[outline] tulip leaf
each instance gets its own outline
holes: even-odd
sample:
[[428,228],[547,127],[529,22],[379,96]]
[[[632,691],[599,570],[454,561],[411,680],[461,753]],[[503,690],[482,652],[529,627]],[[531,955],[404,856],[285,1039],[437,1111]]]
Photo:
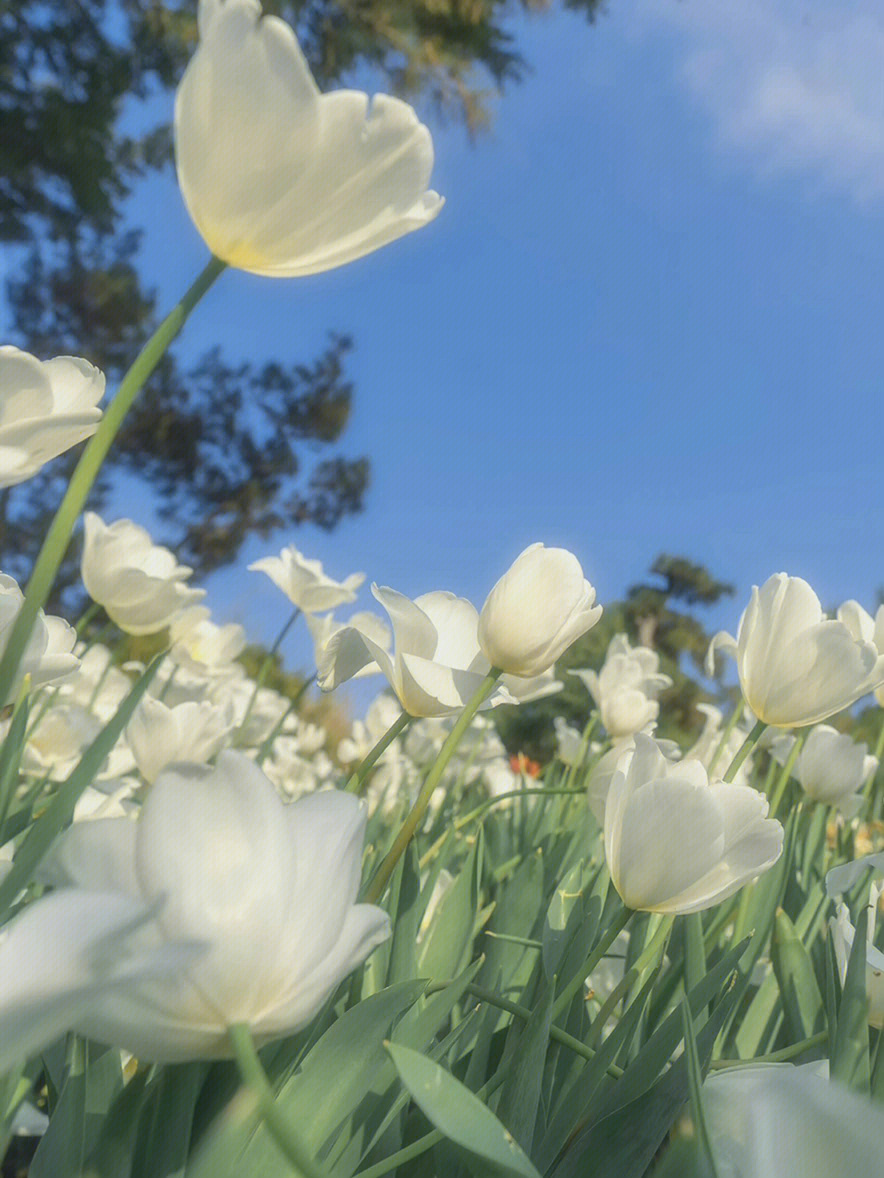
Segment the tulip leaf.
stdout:
[[785,912],[779,910],[775,916],[774,932],[771,944],[771,960],[782,1000],[782,1008],[791,1037],[797,1041],[811,1037],[824,1026],[825,1018],[822,996],[819,989],[810,957],[793,924]]
[[705,1158],[705,1167],[713,1178],[718,1178],[715,1157],[707,1125],[703,1101],[702,1090],[704,1077],[701,1067],[697,1046],[694,1023],[687,1000],[683,1000],[681,1007],[683,1018],[685,1059],[687,1068],[690,1108],[696,1137],[699,1147]]
[[530,1154],[537,1120],[551,1023],[554,993],[552,985],[545,983],[539,1000],[528,1021],[522,1025],[513,1021],[507,1046],[512,1056],[497,1108],[497,1116],[509,1128],[518,1144]]
[[72,1035],[68,1041],[69,1068],[58,1101],[53,1110],[47,1130],[41,1139],[28,1171],[31,1178],[80,1178],[86,1153],[85,1133],[87,1077],[87,1043],[78,1037]]
[[386,982],[389,986],[418,976],[416,946],[419,925],[420,871],[415,843],[411,842],[399,863],[393,882],[391,912],[393,931],[390,946]]
[[0,830],[5,823],[18,781],[19,767],[24,746],[30,710],[29,696],[24,696],[16,708],[6,735],[0,748]]
[[469,951],[474,937],[477,911],[479,906],[479,883],[482,867],[482,837],[481,830],[461,870],[439,902],[425,935],[418,958],[418,974],[433,980],[446,980],[460,973],[469,958]]
[[866,978],[867,964],[867,937],[869,917],[869,906],[866,902],[861,908],[849,957],[846,975],[839,1005],[830,1057],[830,1075],[856,1091],[868,1094],[870,1090],[870,1071],[868,1017],[869,1003]]
[[164,656],[160,653],[149,665],[122,702],[114,716],[86,749],[79,763],[52,796],[45,810],[28,831],[16,852],[12,867],[0,885],[0,913],[4,913],[16,896],[30,881],[35,871],[57,836],[72,819],[76,804],[84,790],[90,785],[119,739],[155,674]]
[[195,1107],[210,1068],[202,1061],[162,1068],[153,1085],[140,1119],[138,1139],[130,1178],[183,1178],[190,1150]]
[[464,1085],[437,1063],[408,1048],[390,1043],[388,1050],[402,1082],[429,1121],[458,1148],[471,1172],[479,1178],[540,1178],[539,1172],[510,1134],[486,1105]]

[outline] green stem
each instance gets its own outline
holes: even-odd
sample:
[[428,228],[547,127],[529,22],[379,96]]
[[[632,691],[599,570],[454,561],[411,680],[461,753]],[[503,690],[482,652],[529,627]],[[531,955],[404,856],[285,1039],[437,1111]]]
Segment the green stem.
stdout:
[[620,1000],[627,994],[638,980],[645,969],[658,967],[665,953],[675,917],[669,915],[665,915],[642,953],[607,997],[594,1017],[589,1035],[588,1046],[594,1048],[600,1039],[607,1021],[611,1016]]
[[770,807],[768,816],[773,819],[776,815],[799,755],[807,736],[807,729],[795,738],[793,745],[783,766],[781,774],[771,795]]
[[579,771],[583,769],[592,734],[598,722],[598,713],[594,711],[590,716],[582,734],[578,754],[573,763],[569,768],[566,780],[566,785],[571,786]]
[[227,265],[213,257],[182,299],[158,327],[126,374],[115,396],[105,410],[97,429],[82,454],[48,532],[34,566],[23,602],[0,660],[0,688],[13,682],[38,613],[48,599],[59,567],[68,548],[73,531],[90,491],[113,441],[137,395],[183,326],[192,310]]
[[75,624],[75,629],[78,639],[81,638],[89,623],[97,614],[101,608],[99,603],[93,602],[82,614]]
[[359,794],[362,786],[367,776],[376,763],[386,750],[411,722],[414,718],[408,713],[403,711],[374,746],[347,781],[345,788],[347,792]]
[[252,712],[259,692],[265,681],[275,657],[284,639],[301,612],[300,607],[296,606],[275,639],[262,662],[254,681],[253,690],[239,727],[240,732],[244,731]]
[[710,777],[727,744],[730,736],[743,713],[745,702],[742,696],[738,701],[723,729],[720,738],[708,767],[708,773]]
[[447,766],[467,729],[484,701],[491,695],[502,672],[493,667],[484,678],[450,732],[429,772],[419,795],[402,825],[390,850],[379,867],[365,895],[365,903],[376,903],[382,895],[399,859],[404,852],[423,818],[432,795],[438,785]]
[[748,755],[757,743],[765,729],[766,725],[763,721],[758,720],[739,748],[723,777],[723,781],[731,783]]
[[630,919],[633,910],[622,905],[602,938],[589,955],[584,965],[565,987],[556,1000],[553,1006],[552,1017],[556,1018],[568,1007],[574,996],[584,984],[585,979],[589,977]]
[[712,1060],[709,1065],[710,1069],[725,1069],[733,1067],[747,1066],[759,1063],[771,1063],[787,1061],[802,1054],[809,1049],[828,1043],[829,1034],[827,1029],[800,1041],[768,1054],[763,1055],[749,1059],[722,1059]]
[[292,713],[296,712],[301,700],[307,691],[317,678],[316,672],[307,678],[297,691],[283,714],[276,723],[259,748],[254,762],[260,767],[272,750],[273,744],[282,731],[286,721]]
[[[466,985],[465,992],[478,1000],[512,1015],[525,1022],[532,1017],[532,1012],[528,1007],[511,1001],[480,986],[471,983]],[[554,1024],[549,1029],[550,1038],[568,1048],[576,1054],[587,1060],[592,1060],[597,1052]],[[450,986],[452,982],[434,982],[429,985],[425,991],[427,995],[443,990]],[[622,1069],[613,1064],[608,1067],[608,1074],[615,1079],[622,1077]]]
[[327,1178],[326,1171],[315,1159],[281,1111],[260,1060],[249,1027],[241,1023],[228,1027],[228,1035],[243,1082],[253,1092],[258,1104],[258,1111],[280,1151],[289,1162],[299,1178]]

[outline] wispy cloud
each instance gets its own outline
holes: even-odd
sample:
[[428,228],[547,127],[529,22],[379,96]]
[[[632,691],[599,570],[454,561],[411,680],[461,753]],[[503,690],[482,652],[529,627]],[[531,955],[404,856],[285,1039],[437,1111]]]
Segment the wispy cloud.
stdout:
[[877,0],[675,0],[639,0],[642,25],[675,33],[684,83],[713,116],[721,143],[737,150],[765,173],[798,172],[812,183],[840,191],[863,203],[884,199],[884,6]]

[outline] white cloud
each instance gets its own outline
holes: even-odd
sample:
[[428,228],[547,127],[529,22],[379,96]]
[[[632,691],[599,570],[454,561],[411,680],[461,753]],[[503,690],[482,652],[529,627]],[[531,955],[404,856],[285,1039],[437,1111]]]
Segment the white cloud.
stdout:
[[847,194],[862,203],[884,199],[884,4],[877,0],[664,0],[638,0],[643,27],[652,24],[676,33],[682,77],[692,93],[713,115],[721,144],[738,150],[764,173],[798,172],[812,182]]

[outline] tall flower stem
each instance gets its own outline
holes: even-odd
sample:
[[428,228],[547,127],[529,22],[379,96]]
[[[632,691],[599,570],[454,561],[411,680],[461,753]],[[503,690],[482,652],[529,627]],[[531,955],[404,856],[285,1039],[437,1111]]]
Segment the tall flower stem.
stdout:
[[806,729],[796,739],[783,766],[782,771],[772,793],[769,812],[769,817],[775,817],[796,763],[807,736]]
[[413,717],[408,713],[403,711],[373,747],[347,781],[345,788],[348,792],[359,794],[366,777],[379,759],[387,749],[412,721]]
[[12,683],[38,613],[48,599],[59,567],[67,550],[74,528],[111,445],[137,395],[185,323],[190,313],[225,268],[225,263],[213,257],[178,304],[166,317],[148,341],[126,374],[115,396],[105,410],[101,422],[82,454],[37,558],[22,605],[0,661],[0,686]]
[[420,793],[398,833],[390,850],[379,867],[367,890],[364,899],[366,903],[377,903],[383,893],[397,863],[407,847],[424,816],[431,797],[462,738],[482,704],[492,693],[502,672],[493,667],[485,677],[452,728],[428,774]]
[[745,702],[742,696],[737,702],[729,718],[721,731],[720,738],[708,767],[708,772],[710,776],[724,751],[730,736],[743,713]]
[[245,1024],[236,1024],[228,1028],[229,1037],[243,1082],[251,1090],[257,1101],[258,1111],[280,1151],[289,1162],[298,1178],[327,1178],[327,1174],[304,1144],[286,1117],[281,1112],[257,1052],[249,1027]]
[[723,780],[729,783],[733,782],[736,775],[746,758],[755,746],[766,728],[766,724],[758,719],[736,753],[724,775]]
[[261,664],[255,677],[253,689],[238,730],[243,732],[254,708],[258,694],[265,681],[276,655],[289,631],[301,613],[300,607],[296,606],[277,635]]

